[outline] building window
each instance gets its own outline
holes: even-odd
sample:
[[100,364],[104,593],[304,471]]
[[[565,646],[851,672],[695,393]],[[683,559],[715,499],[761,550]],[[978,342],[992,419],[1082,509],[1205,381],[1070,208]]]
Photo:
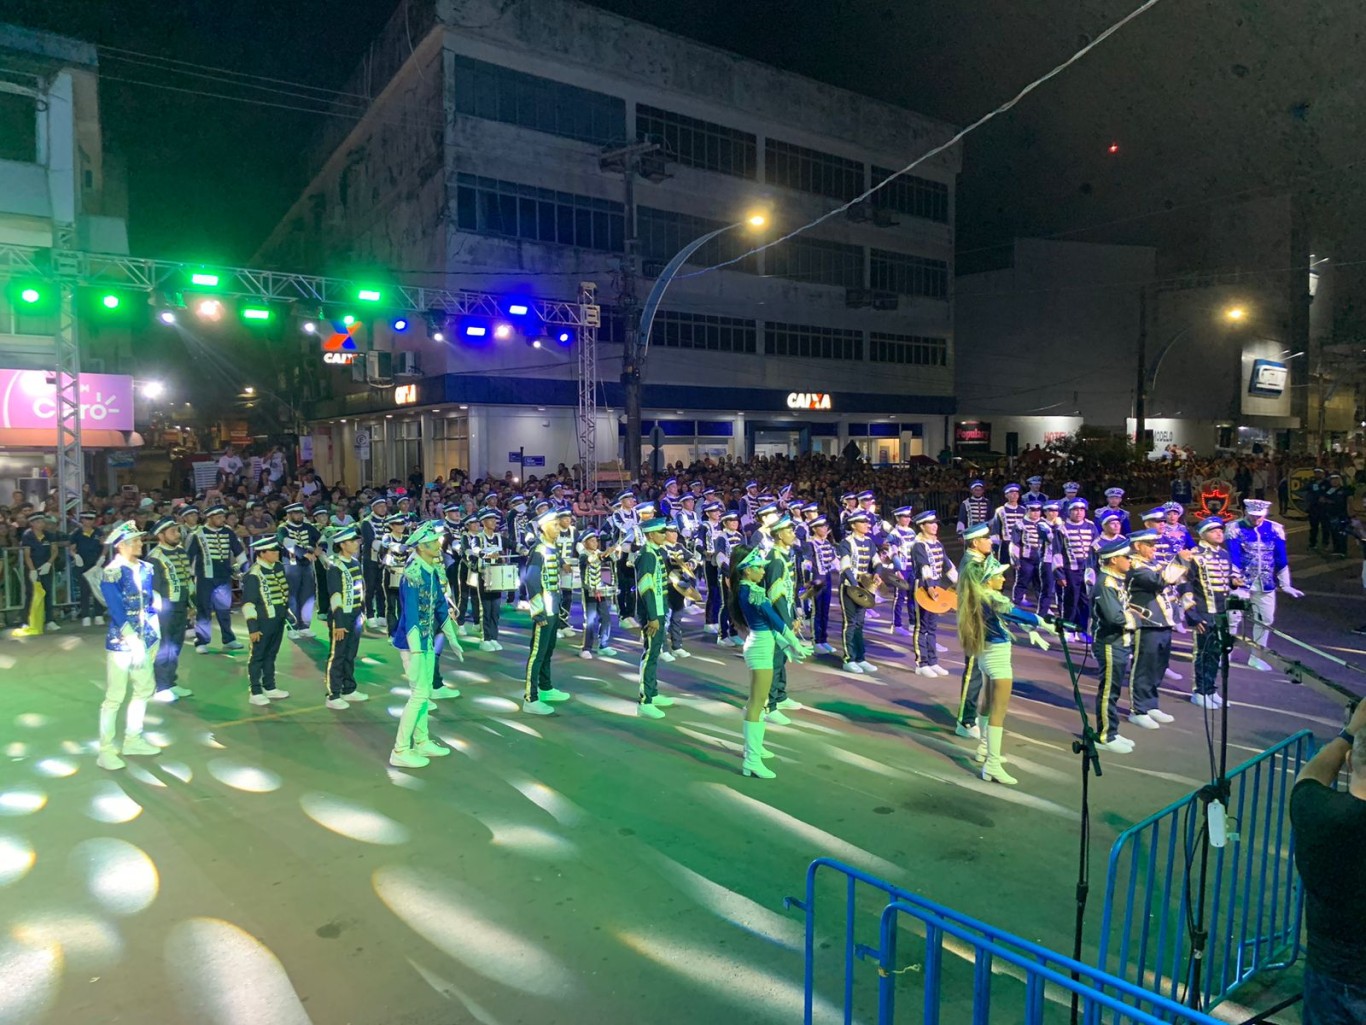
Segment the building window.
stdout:
[[766,140],[766,179],[769,183],[842,200],[853,200],[865,190],[864,165],[860,162],[783,142],[771,138]]
[[745,354],[755,354],[757,350],[757,335],[754,321],[721,316],[697,314],[678,311],[660,311],[656,316],[651,332],[651,343],[665,347]]
[[948,292],[948,267],[945,261],[873,249],[871,253],[870,270],[870,286],[873,290],[891,292],[907,295],[946,299]]
[[[870,199],[875,207],[888,208],[907,215],[947,223],[949,218],[948,188],[946,184],[912,175],[908,173],[901,175],[877,191]],[[873,184],[884,181],[896,173],[889,169],[873,166],[872,171]]]
[[21,312],[11,301],[5,290],[0,289],[0,334],[36,336],[53,336],[58,332],[59,318],[55,313],[46,313],[39,315]]
[[432,443],[432,472],[445,475],[456,469],[470,473],[468,417],[463,416],[434,419]]
[[947,366],[948,339],[940,337],[917,336],[872,332],[869,337],[869,358],[871,362],[923,366]]
[[770,275],[803,282],[858,288],[864,288],[864,249],[859,246],[808,238],[800,236],[777,244],[767,250],[766,267]]
[[621,203],[475,176],[461,173],[457,175],[457,219],[460,230],[481,234],[617,252],[624,251],[625,215]]
[[[637,230],[643,260],[664,264],[673,258],[682,248],[703,235],[727,227],[723,223],[685,214],[639,206],[637,213]],[[699,248],[686,262],[695,266],[710,267],[739,257],[753,247],[752,240],[743,232],[737,229],[719,236]],[[753,273],[757,270],[756,257],[748,256],[725,269]]]
[[624,142],[626,136],[625,101],[618,98],[461,56],[454,55],[454,97],[456,113],[510,124],[571,139],[602,145]]
[[0,159],[28,163],[37,163],[37,134],[38,114],[36,98],[26,95],[0,92]]
[[752,134],[637,103],[636,112],[637,133],[640,140],[661,142],[670,150],[679,163],[692,167],[752,179],[756,177],[757,153],[757,137]]
[[861,331],[826,327],[768,322],[765,331],[765,351],[767,355],[815,359],[833,359],[851,361],[863,361],[863,335]]

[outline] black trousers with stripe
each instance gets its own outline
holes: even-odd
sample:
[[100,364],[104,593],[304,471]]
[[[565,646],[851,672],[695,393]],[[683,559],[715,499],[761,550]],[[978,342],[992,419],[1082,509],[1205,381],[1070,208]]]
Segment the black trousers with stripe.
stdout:
[[1130,650],[1120,639],[1109,643],[1094,643],[1093,648],[1099,664],[1100,676],[1097,697],[1096,713],[1098,722],[1097,731],[1103,741],[1112,741],[1119,732],[1117,704],[1120,692],[1129,675]]
[[555,650],[559,627],[558,619],[553,615],[540,622],[533,621],[531,641],[526,668],[525,681],[525,699],[530,702],[538,701],[541,689],[554,689],[550,676],[550,665]]
[[362,615],[358,612],[343,623],[334,619],[334,626],[343,627],[347,632],[342,638],[331,640],[329,657],[326,665],[325,678],[328,699],[335,699],[356,692],[355,664],[364,624]]

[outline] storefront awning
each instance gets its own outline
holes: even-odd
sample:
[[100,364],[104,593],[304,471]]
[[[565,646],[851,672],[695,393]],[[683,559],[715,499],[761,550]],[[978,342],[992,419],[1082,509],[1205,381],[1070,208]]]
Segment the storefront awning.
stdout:
[[[57,445],[57,436],[55,431],[39,428],[0,428],[0,448],[15,449],[55,449]],[[94,429],[86,428],[81,431],[81,447],[88,449],[114,449],[142,447],[145,441],[138,432],[106,429]]]

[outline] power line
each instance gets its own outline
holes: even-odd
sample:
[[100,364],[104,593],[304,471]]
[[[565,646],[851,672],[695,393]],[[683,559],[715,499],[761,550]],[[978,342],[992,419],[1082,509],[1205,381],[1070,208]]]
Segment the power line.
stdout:
[[[296,81],[277,78],[194,62],[177,59],[114,46],[101,45],[98,49],[116,59],[141,58],[146,61],[189,68],[201,69],[206,72],[213,72],[319,92],[324,93],[331,97],[352,97],[370,102],[372,98],[363,94],[330,89]],[[196,74],[191,71],[185,71],[184,74]]]
[[367,109],[371,102],[367,98],[346,99],[338,95],[317,95],[301,90],[311,87],[289,88],[241,80],[223,75],[172,68],[152,62],[129,57],[111,56],[110,60],[160,72],[202,79],[248,89],[257,90],[312,102],[355,107],[362,110]]
[[950,139],[926,152],[898,171],[854,198],[779,238],[758,246],[733,258],[681,277],[695,277],[730,265],[789,240],[868,199],[895,179],[912,171],[921,164],[958,144],[969,134],[999,115],[1013,108],[1028,95],[1048,81],[1060,74],[1130,22],[1158,4],[1162,0],[1146,0],[1140,6],[1102,32],[1066,60],[1024,87],[1015,96],[954,134]]

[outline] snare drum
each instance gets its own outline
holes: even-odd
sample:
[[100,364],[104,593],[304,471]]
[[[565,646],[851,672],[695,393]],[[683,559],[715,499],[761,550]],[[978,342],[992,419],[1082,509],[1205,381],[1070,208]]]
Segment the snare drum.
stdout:
[[482,589],[486,592],[500,592],[515,591],[519,586],[518,567],[512,564],[504,563],[485,565],[481,571]]

